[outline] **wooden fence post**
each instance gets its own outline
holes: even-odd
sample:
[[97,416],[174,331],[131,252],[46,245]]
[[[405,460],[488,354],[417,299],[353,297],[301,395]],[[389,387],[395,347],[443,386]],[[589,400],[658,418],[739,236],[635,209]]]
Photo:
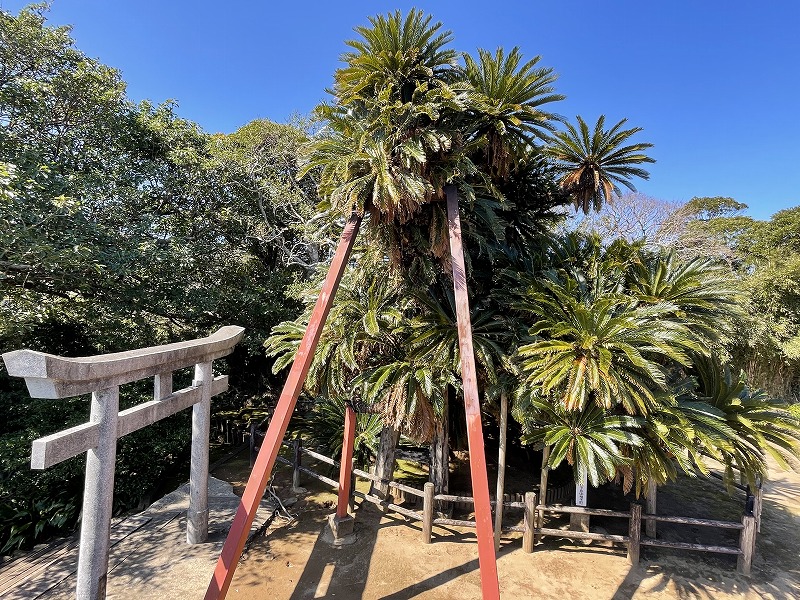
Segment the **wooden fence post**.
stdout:
[[[657,513],[657,485],[652,479],[648,481],[646,491],[646,513],[654,515]],[[650,519],[645,522],[645,532],[647,537],[652,538],[657,538],[657,521]]]
[[508,421],[508,399],[506,391],[504,389],[501,393],[500,435],[496,489],[495,520],[494,539],[496,553],[500,548],[500,539],[502,531],[502,526],[504,507],[504,486],[506,462],[507,429]]
[[435,485],[431,482],[426,482],[424,485],[423,508],[422,533],[423,543],[430,544],[432,540],[432,532],[434,508]]
[[641,529],[641,524],[642,508],[640,504],[631,504],[629,523],[629,537],[627,558],[630,564],[635,566],[639,563],[640,551]]
[[523,551],[529,553],[533,552],[534,546],[534,531],[536,520],[536,507],[537,495],[533,492],[527,492],[525,496],[523,546]]
[[249,428],[250,437],[249,442],[249,459],[250,467],[254,466],[255,456],[255,438],[256,434],[257,426],[255,422],[251,422]]
[[760,481],[754,495],[753,514],[754,518],[755,516],[757,533],[761,533],[761,520],[763,504],[763,489]]
[[213,378],[212,367],[212,361],[196,364],[193,385],[201,387],[202,393],[201,400],[193,406],[192,419],[192,429],[189,506],[187,514],[187,543],[192,544],[205,542],[208,537],[208,497],[210,410],[212,391],[211,386]]
[[737,563],[737,570],[744,575],[749,575],[751,572],[753,556],[754,556],[756,539],[756,518],[752,515],[744,515],[742,519],[743,528],[740,534],[740,552]]
[[292,488],[295,490],[301,487],[300,477],[301,473],[300,468],[302,465],[302,441],[300,438],[296,438],[292,441],[293,455],[293,479]]
[[[548,485],[549,467],[547,466],[550,453],[550,446],[545,445],[543,448],[542,464],[540,474],[539,499],[540,503],[544,505],[548,505]],[[540,528],[544,527],[544,519],[545,511],[540,511],[537,516],[536,528]],[[541,537],[538,535],[534,535],[534,544],[538,542]]]

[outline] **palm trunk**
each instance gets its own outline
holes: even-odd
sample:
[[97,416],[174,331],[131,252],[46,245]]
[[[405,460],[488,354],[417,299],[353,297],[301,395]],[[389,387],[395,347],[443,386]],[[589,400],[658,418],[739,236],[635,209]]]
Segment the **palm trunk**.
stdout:
[[385,425],[382,429],[380,437],[380,442],[375,464],[375,475],[381,479],[380,483],[373,482],[371,492],[377,492],[382,498],[387,496],[389,488],[387,482],[392,480],[396,462],[395,457],[396,447],[399,441],[400,434],[400,430],[390,425]]
[[[549,470],[548,463],[550,452],[550,446],[545,445],[543,448],[543,452],[540,476],[539,495],[538,503],[542,504],[547,504],[547,494]],[[536,516],[536,527],[540,528],[544,527],[544,511],[537,511]],[[540,536],[534,536],[534,543],[538,542]]]

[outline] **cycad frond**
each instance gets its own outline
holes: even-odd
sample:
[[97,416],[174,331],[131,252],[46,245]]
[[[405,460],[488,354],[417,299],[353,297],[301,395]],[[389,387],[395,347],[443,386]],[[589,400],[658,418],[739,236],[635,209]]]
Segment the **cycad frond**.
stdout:
[[611,201],[613,192],[620,193],[618,183],[635,192],[631,177],[649,179],[648,171],[634,165],[656,162],[645,153],[653,144],[645,143],[625,144],[629,138],[643,129],[638,127],[623,129],[626,119],[620,121],[608,130],[604,129],[605,118],[602,114],[598,119],[592,132],[586,122],[578,115],[578,128],[566,122],[566,130],[551,136],[544,150],[562,172],[561,185],[573,198],[576,207],[588,213],[591,208],[599,210],[603,203]]

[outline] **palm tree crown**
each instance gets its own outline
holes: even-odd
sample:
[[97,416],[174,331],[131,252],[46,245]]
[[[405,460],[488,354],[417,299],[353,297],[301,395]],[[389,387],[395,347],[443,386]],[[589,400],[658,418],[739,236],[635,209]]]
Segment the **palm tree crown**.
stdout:
[[565,131],[554,134],[545,150],[550,157],[555,160],[562,172],[561,184],[572,196],[576,207],[588,213],[591,207],[598,211],[604,202],[612,201],[612,192],[620,193],[619,183],[636,192],[631,177],[649,178],[649,172],[633,165],[656,162],[643,152],[653,145],[649,143],[638,143],[623,145],[635,134],[643,129],[639,127],[622,129],[628,119],[623,119],[608,130],[604,130],[605,118],[602,114],[598,119],[593,132],[581,117],[577,116],[578,128],[567,122]]
[[469,99],[468,110],[472,116],[477,136],[486,138],[485,152],[489,166],[494,167],[497,175],[504,177],[545,132],[553,131],[556,115],[541,110],[541,105],[562,100],[566,97],[555,92],[552,85],[558,77],[551,68],[535,68],[542,57],[537,56],[525,63],[518,47],[514,47],[507,55],[501,47],[493,54],[484,49],[478,49],[478,61],[467,54],[463,55],[464,60],[463,77],[469,85],[468,95]]

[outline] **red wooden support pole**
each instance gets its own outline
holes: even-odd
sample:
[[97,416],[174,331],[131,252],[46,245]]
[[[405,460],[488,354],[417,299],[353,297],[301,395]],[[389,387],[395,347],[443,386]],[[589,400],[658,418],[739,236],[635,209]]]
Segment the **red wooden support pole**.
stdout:
[[268,482],[291,416],[313,360],[314,353],[355,240],[361,221],[361,216],[353,214],[346,224],[335,254],[296,356],[257,457],[252,471],[205,596],[205,600],[221,600],[225,597],[257,511],[258,506]]
[[467,425],[469,455],[477,534],[482,596],[483,600],[498,600],[500,596],[495,552],[492,517],[478,390],[473,348],[470,315],[461,232],[457,190],[453,185],[446,187],[448,222],[458,329],[463,387]]
[[356,414],[352,407],[348,405],[346,408],[344,428],[344,433],[339,477],[338,500],[336,515],[339,518],[344,518],[348,516],[348,506],[351,489],[352,466],[355,437],[356,421]]

